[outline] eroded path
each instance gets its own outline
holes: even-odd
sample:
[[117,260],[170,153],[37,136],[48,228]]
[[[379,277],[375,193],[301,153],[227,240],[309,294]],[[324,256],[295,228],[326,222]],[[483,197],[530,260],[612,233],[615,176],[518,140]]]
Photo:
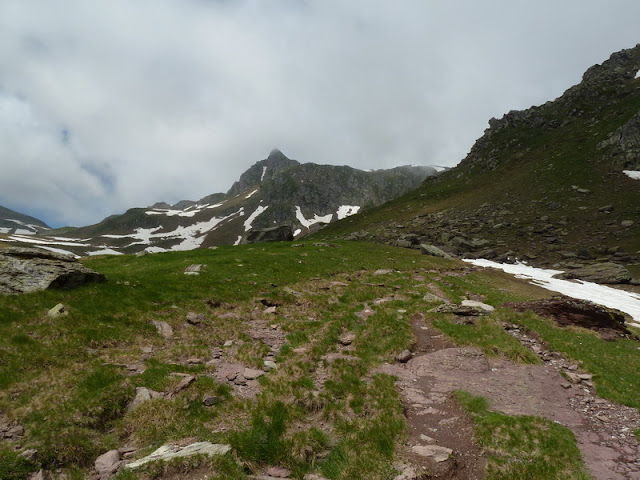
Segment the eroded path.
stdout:
[[383,365],[381,371],[396,376],[404,397],[411,430],[408,446],[435,443],[460,453],[456,474],[450,469],[430,478],[480,478],[484,463],[480,453],[461,441],[462,435],[452,435],[452,432],[464,432],[469,428],[463,418],[453,412],[450,405],[450,391],[461,390],[490,399],[492,409],[511,415],[535,415],[557,422],[569,428],[575,435],[586,465],[593,478],[599,480],[640,479],[640,446],[631,432],[640,426],[640,417],[635,409],[613,404],[598,397],[589,382],[573,386],[559,373],[565,362],[560,355],[543,351],[539,352],[545,361],[542,365],[515,364],[507,360],[487,357],[477,348],[455,348],[421,315],[415,315],[412,319],[417,340],[415,356],[405,364]]

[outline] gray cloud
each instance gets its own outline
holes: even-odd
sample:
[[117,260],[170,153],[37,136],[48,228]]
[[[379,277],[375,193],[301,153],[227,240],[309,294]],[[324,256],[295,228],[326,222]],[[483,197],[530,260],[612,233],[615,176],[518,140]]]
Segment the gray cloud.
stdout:
[[276,146],[296,160],[377,168],[406,164],[455,165],[482,133],[490,117],[552,99],[577,82],[585,69],[606,59],[611,52],[639,43],[637,26],[640,4],[634,0],[588,1],[444,1],[322,0],[294,1],[114,0],[96,3],[79,0],[3,0],[0,11],[0,204],[28,213],[41,212],[51,224],[88,224],[127,208],[226,191],[239,174]]

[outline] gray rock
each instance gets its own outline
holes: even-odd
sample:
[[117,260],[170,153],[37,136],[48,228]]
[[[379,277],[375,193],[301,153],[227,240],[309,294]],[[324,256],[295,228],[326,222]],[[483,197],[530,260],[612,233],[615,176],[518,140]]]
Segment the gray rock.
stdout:
[[208,396],[203,399],[203,404],[206,406],[213,406],[218,404],[222,402],[222,398],[215,396]]
[[173,338],[174,335],[173,330],[167,322],[163,321],[159,321],[153,320],[152,323],[156,328],[159,334],[164,338],[168,340]]
[[303,478],[303,480],[328,480],[327,478],[321,475],[317,474],[306,474]]
[[266,373],[262,370],[259,370],[255,369],[245,368],[243,374],[244,378],[248,380],[254,380]]
[[412,353],[408,350],[405,349],[400,353],[396,356],[396,360],[401,363],[405,363],[409,361],[412,357]]
[[269,360],[265,360],[264,363],[264,367],[269,371],[277,368],[277,364],[273,361]]
[[106,479],[118,470],[121,465],[120,459],[120,455],[119,450],[115,449],[107,452],[99,456],[94,463],[94,467],[96,471],[101,479]]
[[444,301],[443,299],[431,293],[426,293],[423,298],[424,301],[428,303],[443,303]]
[[129,404],[127,408],[129,411],[133,410],[139,406],[146,401],[150,400],[154,398],[160,398],[164,396],[164,394],[152,390],[145,387],[136,387],[136,394],[133,400]]
[[82,265],[73,256],[37,249],[12,247],[0,250],[0,294],[18,294],[50,289],[71,289],[92,282],[106,282],[105,276]]
[[632,275],[624,266],[611,262],[605,262],[591,265],[555,275],[554,278],[565,279],[578,279],[590,282],[608,284],[619,284],[628,283],[632,280]]
[[33,461],[37,458],[38,452],[37,450],[33,449],[27,449],[20,453],[20,457],[24,458],[29,461]]
[[453,257],[434,245],[420,244],[420,249],[421,253],[428,255],[449,259],[452,259]]
[[461,303],[462,306],[472,307],[476,307],[486,311],[487,312],[492,312],[496,309],[492,306],[478,301],[464,299]]
[[291,471],[285,468],[281,467],[271,467],[267,469],[266,474],[269,476],[277,478],[287,478],[291,475]]
[[65,316],[69,313],[66,307],[61,303],[59,303],[50,309],[47,313],[48,317],[55,318],[61,316]]
[[184,274],[187,275],[199,275],[204,265],[200,264],[193,264],[184,269]]
[[415,453],[423,457],[429,458],[438,463],[448,460],[453,452],[452,450],[448,448],[435,445],[429,445],[423,446],[421,445],[411,446],[411,450]]
[[346,332],[342,334],[341,334],[338,339],[341,344],[345,346],[351,345],[356,338],[356,337],[355,333],[351,332]]
[[621,222],[621,226],[624,227],[629,227],[633,225],[634,223],[634,221],[630,220],[625,220]]
[[208,319],[204,314],[192,312],[188,312],[186,316],[186,322],[193,325],[197,325],[208,321]]
[[451,313],[462,316],[475,316],[486,315],[490,312],[484,308],[476,306],[469,305],[451,304],[444,304],[430,310],[430,312],[443,313]]

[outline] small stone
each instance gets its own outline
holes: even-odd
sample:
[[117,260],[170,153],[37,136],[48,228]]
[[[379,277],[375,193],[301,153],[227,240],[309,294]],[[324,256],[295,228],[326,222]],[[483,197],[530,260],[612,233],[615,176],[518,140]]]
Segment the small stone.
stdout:
[[36,458],[38,453],[37,450],[33,449],[27,449],[20,453],[20,457],[21,457],[29,461],[34,461]]
[[306,474],[303,478],[303,480],[329,480],[325,477],[317,474]]
[[177,386],[174,389],[172,393],[174,395],[184,390],[189,386],[195,381],[195,376],[189,375],[185,376],[184,376]]
[[222,402],[222,398],[215,396],[208,396],[203,399],[203,404],[206,406],[213,406],[218,404]]
[[52,318],[56,318],[56,317],[68,315],[68,310],[61,302],[53,307],[48,311],[47,315]]
[[396,360],[401,363],[405,363],[409,361],[412,357],[412,353],[408,350],[405,349],[405,350],[400,353],[396,356]]
[[269,476],[277,478],[287,478],[291,475],[291,471],[285,468],[281,467],[272,467],[268,469],[267,468],[266,474]]
[[630,220],[625,220],[621,222],[621,226],[626,228],[632,226],[634,223],[634,221]]
[[277,312],[277,307],[275,306],[272,306],[265,308],[264,311],[265,314],[276,314]]
[[424,446],[420,445],[412,446],[411,449],[413,452],[419,455],[433,460],[438,463],[442,462],[447,461],[453,452],[454,451],[448,448],[435,445],[428,445]]
[[255,369],[245,368],[243,373],[244,377],[248,380],[254,380],[266,373],[263,370],[259,370]]
[[350,332],[346,332],[341,335],[338,339],[341,344],[345,346],[351,345],[357,336],[354,333]]
[[200,365],[205,363],[203,358],[193,357],[187,360],[187,364],[194,365]]
[[374,275],[383,275],[393,273],[393,270],[387,269],[379,269],[374,272]]
[[561,387],[565,389],[569,389],[573,387],[572,386],[571,384],[567,382],[563,382],[562,384],[561,382]]
[[209,320],[208,319],[204,314],[201,314],[193,312],[188,312],[186,316],[186,321],[190,324],[194,325],[198,325]]
[[572,372],[564,372],[564,374],[568,381],[573,384],[577,384],[581,383],[581,378],[576,374]]
[[233,381],[234,384],[240,386],[244,386],[247,384],[247,380],[246,379],[242,374],[238,374]]
[[273,361],[269,360],[265,360],[264,363],[264,367],[268,370],[272,370],[277,368],[277,364]]
[[169,324],[165,321],[161,321],[153,320],[152,323],[156,328],[158,332],[161,336],[167,340],[172,339],[174,335],[173,330]]
[[107,476],[115,472],[119,468],[120,464],[120,453],[115,449],[107,452],[101,455],[95,460],[94,467],[95,469],[101,477]]
[[433,438],[423,434],[421,434],[420,437],[421,440],[427,443],[432,444],[436,442]]
[[445,301],[444,300],[437,296],[429,292],[424,295],[423,300],[424,301],[428,303],[442,303]]
[[592,379],[592,375],[590,374],[578,374],[578,376],[581,380],[586,381],[591,381]]
[[487,312],[492,312],[496,309],[493,306],[480,302],[472,300],[468,300],[466,299],[461,302],[462,307],[463,306],[472,307],[481,309],[486,311]]
[[199,274],[202,269],[203,265],[199,264],[192,264],[185,268],[184,273],[186,275],[199,275]]
[[231,347],[234,343],[234,341],[232,340],[227,340],[224,344],[223,346],[226,347]]

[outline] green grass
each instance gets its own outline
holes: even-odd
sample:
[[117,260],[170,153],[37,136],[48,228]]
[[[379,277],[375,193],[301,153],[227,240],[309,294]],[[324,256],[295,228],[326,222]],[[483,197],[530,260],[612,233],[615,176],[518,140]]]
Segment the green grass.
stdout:
[[460,404],[473,418],[476,440],[480,446],[489,452],[489,461],[486,473],[486,480],[586,480],[590,479],[583,466],[580,453],[574,436],[570,430],[558,424],[542,418],[529,416],[511,416],[489,410],[489,403],[483,397],[475,397],[465,392],[458,391],[456,396]]
[[541,318],[533,313],[529,312],[524,314],[514,314],[512,321],[537,332],[551,350],[562,352],[568,357],[579,363],[583,369],[592,374],[598,395],[606,399],[636,408],[640,408],[640,398],[637,393],[640,389],[640,374],[637,367],[640,363],[640,345],[638,341],[623,339],[612,341],[606,341],[594,332],[575,329],[560,328],[551,321]]

